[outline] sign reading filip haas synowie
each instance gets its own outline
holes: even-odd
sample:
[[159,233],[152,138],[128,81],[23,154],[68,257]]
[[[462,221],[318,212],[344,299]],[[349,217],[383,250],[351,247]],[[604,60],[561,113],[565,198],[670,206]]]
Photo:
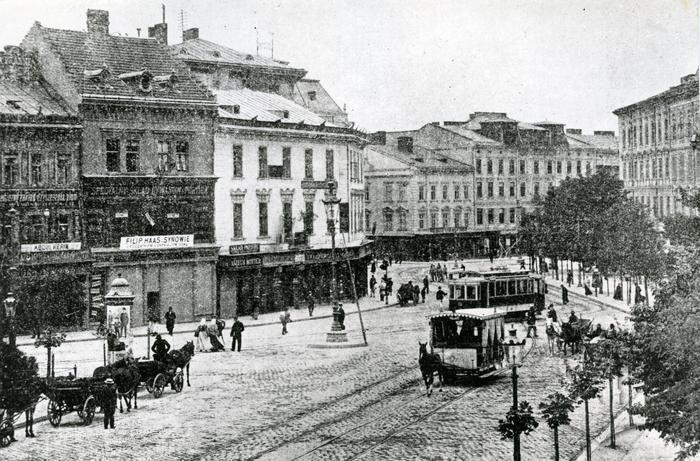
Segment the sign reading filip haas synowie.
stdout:
[[190,248],[194,246],[194,234],[184,234],[182,235],[171,235],[149,236],[135,236],[121,237],[120,246],[120,250],[146,250],[161,249]]

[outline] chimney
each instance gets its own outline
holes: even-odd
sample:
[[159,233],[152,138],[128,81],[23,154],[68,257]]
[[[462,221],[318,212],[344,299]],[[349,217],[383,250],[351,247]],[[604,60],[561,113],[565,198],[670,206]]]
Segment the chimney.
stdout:
[[397,138],[398,144],[398,150],[402,152],[411,153],[413,153],[413,138],[411,137],[406,136],[402,136]]
[[567,134],[582,135],[582,131],[581,129],[573,128],[567,128],[566,131]]
[[148,35],[150,38],[154,38],[163,45],[167,45],[168,32],[168,28],[167,23],[163,22],[164,23],[156,24],[153,26],[148,28]]
[[199,38],[199,29],[197,28],[191,28],[186,30],[185,31],[184,29],[182,38],[183,42],[186,41]]
[[88,33],[95,34],[100,34],[109,35],[109,12],[104,10],[87,9],[87,29]]
[[377,131],[377,132],[370,135],[370,138],[371,144],[380,145],[386,145],[386,131]]
[[614,131],[595,131],[592,133],[596,136],[603,136],[614,137],[615,135]]

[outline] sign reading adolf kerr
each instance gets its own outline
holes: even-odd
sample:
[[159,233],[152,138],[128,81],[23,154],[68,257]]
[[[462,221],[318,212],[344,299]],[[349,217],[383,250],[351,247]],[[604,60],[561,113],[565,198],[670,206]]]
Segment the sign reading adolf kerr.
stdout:
[[189,248],[194,246],[194,234],[184,234],[182,235],[171,235],[149,236],[137,236],[121,237],[120,246],[120,250],[137,250],[160,249],[183,248]]
[[73,251],[81,249],[81,242],[62,242],[60,243],[50,243],[28,244],[22,244],[20,248],[20,253],[48,252],[65,251]]

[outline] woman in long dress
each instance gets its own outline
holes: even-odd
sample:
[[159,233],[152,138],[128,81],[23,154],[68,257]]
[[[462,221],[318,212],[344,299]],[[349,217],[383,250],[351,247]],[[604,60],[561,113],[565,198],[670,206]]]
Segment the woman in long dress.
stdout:
[[206,321],[205,318],[202,318],[197,328],[197,346],[198,352],[203,352],[208,350],[207,343],[208,338]]

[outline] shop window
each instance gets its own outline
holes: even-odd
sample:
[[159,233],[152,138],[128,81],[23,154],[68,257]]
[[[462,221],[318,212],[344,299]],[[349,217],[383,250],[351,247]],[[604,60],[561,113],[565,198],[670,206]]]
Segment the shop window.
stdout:
[[234,145],[232,150],[233,164],[233,178],[239,178],[243,177],[243,149],[241,145]]
[[127,140],[125,145],[126,157],[126,172],[139,172],[139,166],[140,144],[138,140]]
[[106,163],[106,167],[108,172],[120,172],[120,140],[111,138],[105,140]]

